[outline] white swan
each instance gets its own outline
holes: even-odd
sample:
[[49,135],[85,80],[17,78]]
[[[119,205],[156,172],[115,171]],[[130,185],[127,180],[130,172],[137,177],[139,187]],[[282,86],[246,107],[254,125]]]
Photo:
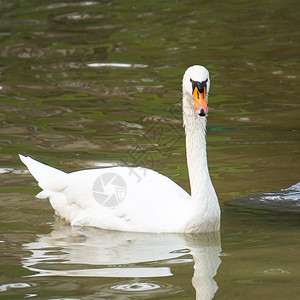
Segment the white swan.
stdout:
[[113,230],[145,232],[207,232],[218,231],[220,227],[220,209],[217,197],[209,175],[206,153],[206,129],[207,99],[210,86],[209,72],[202,66],[195,65],[187,69],[183,77],[182,87],[183,91],[183,123],[185,128],[187,160],[191,190],[191,196],[174,182],[165,176],[149,169],[141,168],[117,167],[85,170],[69,173],[58,170],[38,162],[29,157],[20,156],[20,158],[38,182],[43,191],[38,194],[36,198],[49,198],[51,204],[57,214],[71,223],[71,225],[90,226]]

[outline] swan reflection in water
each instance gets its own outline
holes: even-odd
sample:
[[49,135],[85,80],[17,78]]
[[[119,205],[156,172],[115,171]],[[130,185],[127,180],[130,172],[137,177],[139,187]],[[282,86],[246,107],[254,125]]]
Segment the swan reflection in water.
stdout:
[[166,291],[166,287],[162,288],[158,285],[151,283],[138,283],[141,278],[159,278],[173,275],[171,269],[172,264],[186,263],[192,260],[186,254],[192,255],[194,263],[194,272],[192,280],[192,284],[196,292],[196,299],[212,299],[218,288],[217,284],[213,278],[216,274],[221,261],[219,257],[221,251],[220,232],[193,234],[162,234],[107,231],[94,228],[75,228],[59,221],[54,224],[54,230],[49,234],[39,234],[35,242],[24,244],[23,249],[31,252],[31,256],[23,258],[22,263],[24,267],[36,274],[30,276],[57,276],[98,277],[139,278],[130,289],[130,284],[110,287],[110,291],[121,289],[129,291],[144,291],[148,289],[148,293],[154,293],[156,297],[168,293],[184,292],[183,288],[179,290],[173,287]]

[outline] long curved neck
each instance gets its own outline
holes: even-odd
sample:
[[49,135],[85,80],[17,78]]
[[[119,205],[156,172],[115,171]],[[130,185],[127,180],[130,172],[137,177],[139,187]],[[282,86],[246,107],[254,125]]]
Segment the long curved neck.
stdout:
[[204,199],[207,192],[211,193],[215,193],[210,179],[207,162],[206,145],[206,117],[201,117],[196,114],[195,109],[193,105],[193,99],[190,99],[190,96],[184,92],[183,95],[183,121],[185,129],[186,137],[186,149],[187,161],[190,183],[192,200],[198,201]]

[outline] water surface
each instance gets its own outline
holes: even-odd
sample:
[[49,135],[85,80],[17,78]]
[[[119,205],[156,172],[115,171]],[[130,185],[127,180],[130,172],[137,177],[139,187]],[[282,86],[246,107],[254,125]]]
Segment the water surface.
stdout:
[[[299,14],[296,1],[232,1],[225,3],[214,1],[152,1],[142,4],[137,1],[29,1],[0,2],[0,101],[1,105],[0,158],[1,187],[0,202],[0,257],[1,263],[0,298],[85,299],[196,299],[259,299],[295,299],[298,294],[299,268],[297,257],[299,245],[299,214],[273,211],[267,208],[254,209],[224,206],[226,201],[264,193],[277,192],[299,182]],[[181,118],[181,78],[186,68],[194,63],[208,67],[211,77],[207,142],[210,173],[223,210],[221,235],[151,235],[114,233],[91,229],[72,228],[56,219],[47,200],[36,200],[33,196],[40,190],[18,159],[17,153],[28,155],[66,171],[113,165],[139,165],[152,168],[166,175],[189,191],[185,155],[185,144]]]

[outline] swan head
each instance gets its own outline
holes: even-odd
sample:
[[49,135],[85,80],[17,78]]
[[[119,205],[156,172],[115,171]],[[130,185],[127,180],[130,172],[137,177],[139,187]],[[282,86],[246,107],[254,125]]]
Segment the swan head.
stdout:
[[206,116],[208,112],[207,102],[210,85],[209,72],[205,67],[199,65],[195,65],[188,68],[185,73],[183,77],[183,81],[182,85],[183,89],[183,92],[187,94],[193,103],[196,113],[200,116]]

